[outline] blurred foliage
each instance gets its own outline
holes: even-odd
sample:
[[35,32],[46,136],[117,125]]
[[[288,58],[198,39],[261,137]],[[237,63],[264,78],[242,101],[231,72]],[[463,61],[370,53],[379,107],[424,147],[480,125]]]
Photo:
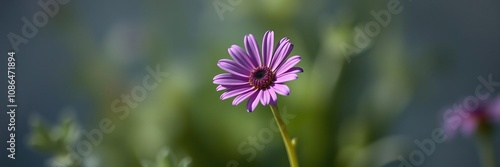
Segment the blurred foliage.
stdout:
[[51,129],[38,117],[34,117],[32,121],[32,127],[33,131],[29,141],[30,146],[42,151],[47,152],[54,154],[66,154],[65,147],[68,145],[72,145],[76,140],[79,135],[77,129],[78,129],[74,122],[72,117],[66,116],[61,121],[58,125]]
[[78,139],[80,135],[79,128],[74,121],[73,116],[68,115],[72,112],[71,109],[66,109],[66,115],[61,119],[60,123],[51,128],[38,116],[33,116],[31,121],[33,130],[29,139],[29,145],[38,150],[48,153],[52,155],[52,157],[47,163],[48,167],[49,166],[76,167],[80,167],[80,164],[74,163],[67,161],[63,161],[65,157],[69,154],[66,147],[74,145]]
[[157,156],[155,161],[153,162],[143,161],[142,164],[143,167],[188,167],[191,162],[192,161],[188,158],[184,158],[178,162],[175,161],[179,161],[174,157],[173,156],[168,149],[165,148],[161,150],[160,151]]

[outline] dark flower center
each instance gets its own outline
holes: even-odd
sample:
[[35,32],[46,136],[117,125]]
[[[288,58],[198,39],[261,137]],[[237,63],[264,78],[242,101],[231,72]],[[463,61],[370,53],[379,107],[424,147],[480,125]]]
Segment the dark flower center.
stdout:
[[254,88],[259,89],[268,89],[275,79],[275,75],[271,70],[269,67],[257,67],[252,71],[250,75],[249,82]]

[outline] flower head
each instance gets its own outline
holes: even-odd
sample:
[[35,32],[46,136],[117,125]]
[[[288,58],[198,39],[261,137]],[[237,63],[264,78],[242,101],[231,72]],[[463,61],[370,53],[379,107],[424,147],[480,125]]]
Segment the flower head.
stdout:
[[220,97],[223,100],[233,97],[235,97],[232,104],[237,105],[248,98],[247,107],[247,111],[252,112],[257,106],[259,102],[265,106],[270,104],[274,106],[277,102],[277,97],[276,93],[285,96],[289,95],[290,91],[289,87],[283,83],[299,78],[297,73],[303,72],[303,68],[293,67],[302,59],[298,55],[290,57],[285,61],[294,47],[287,37],[281,39],[274,50],[274,31],[267,31],[263,38],[261,54],[258,45],[252,34],[246,35],[244,41],[246,53],[241,47],[234,45],[231,46],[228,51],[233,60],[225,59],[220,59],[217,65],[222,69],[229,73],[218,74],[213,79],[213,84],[218,84],[217,91],[226,90]]
[[453,111],[457,114],[450,116],[449,119],[445,120],[444,125],[444,129],[446,134],[452,137],[456,135],[456,133],[460,131],[463,135],[468,137],[474,135],[477,131],[485,128],[489,128],[492,123],[500,121],[500,97],[495,100],[480,103],[479,105],[472,110],[468,111],[463,108],[454,109],[457,111]]

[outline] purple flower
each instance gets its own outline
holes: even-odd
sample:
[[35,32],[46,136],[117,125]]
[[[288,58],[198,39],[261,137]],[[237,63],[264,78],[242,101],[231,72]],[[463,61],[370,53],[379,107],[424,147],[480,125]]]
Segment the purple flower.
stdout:
[[302,58],[297,55],[291,57],[285,60],[292,50],[293,46],[289,39],[285,37],[278,43],[275,50],[273,49],[274,41],[274,31],[267,31],[263,37],[262,50],[259,54],[259,47],[255,39],[252,34],[246,35],[244,41],[246,53],[241,47],[234,45],[227,49],[233,60],[225,59],[220,59],[217,65],[222,69],[229,73],[218,74],[213,79],[213,83],[219,85],[216,89],[217,91],[226,90],[220,97],[223,100],[234,97],[232,104],[237,105],[248,98],[247,107],[247,112],[252,112],[257,106],[259,102],[265,106],[270,104],[274,106],[277,102],[277,93],[284,96],[290,95],[290,90],[288,86],[283,83],[294,80],[298,78],[297,73],[303,72],[303,68],[294,67]]
[[497,98],[496,100],[480,103],[474,110],[468,111],[463,108],[459,108],[455,110],[455,114],[448,118],[444,123],[444,127],[445,133],[451,137],[454,137],[459,130],[463,135],[468,137],[474,135],[480,128],[484,128],[486,126],[490,126],[492,123],[500,121],[500,98]]

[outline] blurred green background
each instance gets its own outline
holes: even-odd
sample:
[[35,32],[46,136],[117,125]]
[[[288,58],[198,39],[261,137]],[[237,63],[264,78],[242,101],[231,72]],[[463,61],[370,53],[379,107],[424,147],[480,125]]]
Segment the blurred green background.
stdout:
[[[271,126],[272,114],[268,107],[259,106],[253,113],[246,113],[245,105],[231,106],[231,100],[221,101],[212,80],[215,75],[224,72],[215,65],[219,59],[230,57],[226,49],[233,44],[243,46],[243,36],[253,34],[260,43],[265,30],[274,30],[276,42],[283,37],[288,37],[295,46],[292,55],[301,55],[302,59],[298,66],[304,69],[298,80],[288,83],[292,95],[279,98],[279,107],[290,114],[288,127],[290,134],[298,139],[297,151],[301,165],[307,167],[337,166],[344,167],[383,166],[395,160],[400,155],[407,157],[410,150],[419,149],[412,140],[430,138],[433,130],[441,126],[441,113],[448,107],[474,92],[479,82],[476,77],[492,74],[495,79],[500,77],[500,17],[500,1],[434,1],[430,0],[400,1],[401,13],[392,15],[388,25],[380,28],[380,33],[370,39],[369,46],[360,48],[359,52],[347,57],[345,44],[355,45],[356,27],[364,28],[368,22],[377,21],[369,12],[387,10],[389,1],[347,0],[335,1],[319,0],[305,1],[293,0],[143,1],[74,1],[59,6],[59,12],[47,22],[28,43],[18,45],[18,97],[21,112],[18,116],[18,159],[14,161],[2,159],[1,166],[47,166],[68,156],[68,147],[76,148],[79,142],[89,139],[81,132],[99,128],[103,119],[111,121],[114,129],[111,133],[103,133],[103,141],[91,149],[89,156],[83,156],[81,165],[72,164],[67,166],[105,167],[150,166],[228,166],[236,162],[241,166],[288,166],[288,161],[280,133],[265,133]],[[436,146],[435,153],[427,157],[423,166],[479,166],[479,160],[473,139],[459,137]],[[158,67],[169,74],[155,89],[146,92],[145,100],[139,101],[124,119],[119,118],[123,114],[111,111],[113,102],[143,83],[143,78],[149,74],[147,67],[154,69]],[[1,32],[21,34],[22,17],[31,18],[35,12],[43,10],[35,1],[7,1],[0,12],[2,24]],[[1,41],[2,53],[12,49],[7,37]],[[254,147],[250,142],[255,136],[262,147]],[[243,151],[251,149],[254,154]],[[264,142],[258,137],[270,140]]]

